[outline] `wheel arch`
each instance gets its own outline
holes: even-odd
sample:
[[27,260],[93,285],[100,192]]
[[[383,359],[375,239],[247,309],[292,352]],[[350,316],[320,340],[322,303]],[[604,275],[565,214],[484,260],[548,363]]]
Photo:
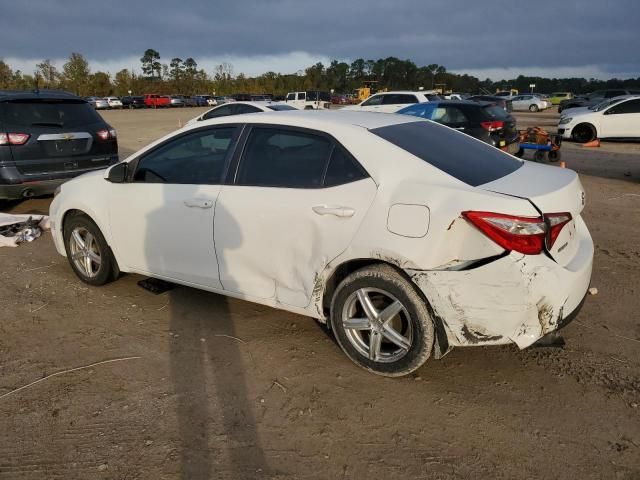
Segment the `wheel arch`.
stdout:
[[[328,319],[330,315],[331,304],[335,292],[339,284],[349,275],[358,270],[369,266],[382,264],[390,266],[406,280],[418,294],[425,303],[431,317],[435,331],[435,339],[433,348],[434,358],[438,359],[445,355],[451,348],[448,341],[446,328],[442,319],[436,313],[428,299],[424,293],[416,284],[405,270],[400,266],[399,262],[395,262],[390,259],[376,258],[352,258],[344,261],[329,271],[325,281],[322,284],[322,296],[316,306],[324,319]],[[327,329],[331,329],[331,322],[327,321],[326,324]],[[320,278],[316,284],[317,290]]]
[[[587,127],[591,129],[593,133],[593,138],[595,139],[599,138],[598,135],[598,130],[596,126],[596,125],[591,122],[587,121],[584,121],[579,123],[574,127],[573,128],[572,132],[573,132],[575,132],[578,128],[583,127]],[[573,133],[572,133],[572,137],[573,137]]]

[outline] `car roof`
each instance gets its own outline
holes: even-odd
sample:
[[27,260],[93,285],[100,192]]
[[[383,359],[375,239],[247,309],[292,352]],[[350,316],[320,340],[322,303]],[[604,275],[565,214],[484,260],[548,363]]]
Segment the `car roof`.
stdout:
[[[373,112],[326,110],[286,110],[277,112],[253,113],[242,115],[241,123],[268,123],[311,128],[322,130],[348,126],[372,129],[403,123],[408,123],[424,120],[410,116]],[[234,115],[214,118],[201,122],[196,126],[203,126],[208,124],[233,123],[238,123],[238,117]],[[267,105],[275,102],[236,102],[238,103],[255,104],[260,103]]]
[[404,108],[408,108],[416,105],[425,104],[431,104],[447,106],[461,106],[483,107],[493,105],[496,103],[488,101],[484,101],[460,100],[444,100],[436,100],[428,102],[422,102],[417,104],[410,105]]
[[39,99],[69,99],[82,100],[81,98],[68,92],[60,90],[41,90],[35,89],[30,91],[22,90],[0,90],[0,101],[20,100]]

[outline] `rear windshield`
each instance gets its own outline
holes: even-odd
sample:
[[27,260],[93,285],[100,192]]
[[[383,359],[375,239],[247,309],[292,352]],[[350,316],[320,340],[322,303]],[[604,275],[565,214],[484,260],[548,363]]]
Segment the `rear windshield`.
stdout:
[[471,186],[476,186],[491,182],[507,175],[521,167],[523,162],[510,155],[503,152],[498,149],[459,132],[427,121],[419,121],[382,127],[370,130],[373,133],[419,158],[446,173]]
[[267,105],[267,109],[268,108],[275,111],[298,110],[296,108],[289,105],[283,104],[277,104],[275,105]]
[[59,127],[63,128],[70,127],[77,127],[89,124],[102,123],[102,119],[88,103],[80,101],[32,99],[14,100],[0,104],[0,120],[6,125],[28,127],[32,126]]
[[508,118],[509,116],[502,107],[495,105],[490,105],[483,107],[483,111],[491,117],[499,120],[503,120]]

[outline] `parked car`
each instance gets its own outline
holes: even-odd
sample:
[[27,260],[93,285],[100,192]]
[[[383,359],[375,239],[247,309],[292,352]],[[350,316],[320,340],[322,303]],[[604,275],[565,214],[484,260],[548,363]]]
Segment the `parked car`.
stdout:
[[150,108],[154,108],[169,107],[170,105],[170,98],[167,96],[155,94],[145,94],[144,97],[145,105]]
[[121,101],[118,97],[111,96],[109,97],[105,97],[106,102],[107,100],[108,108],[113,109],[122,109],[123,105]]
[[640,96],[623,96],[606,100],[595,106],[568,110],[561,115],[558,126],[558,134],[564,138],[571,139],[579,143],[585,143],[600,138],[636,139],[640,138]]
[[50,206],[53,244],[82,282],[98,286],[117,278],[120,272],[134,272],[286,310],[327,322],[344,353],[362,368],[386,376],[406,375],[421,366],[433,354],[438,359],[452,347],[509,344],[525,348],[571,321],[580,309],[589,286],[594,246],[582,216],[585,194],[576,172],[521,160],[439,124],[404,115],[325,111],[268,113],[212,119],[178,130],[146,147],[107,171],[83,176],[65,184]]
[[181,108],[186,106],[185,99],[184,101],[184,96],[180,95],[171,95],[170,97],[169,95],[170,101],[169,107],[176,107]]
[[194,100],[196,104],[196,106],[210,106],[210,100],[214,100],[215,103],[215,101],[212,96],[208,95],[196,95],[192,97]]
[[219,105],[221,105],[227,103],[233,102],[235,101],[233,98],[224,96],[216,96],[214,97],[213,97],[216,103],[214,104]]
[[574,98],[574,97],[573,93],[569,92],[553,92],[550,96],[550,100],[553,106],[554,105],[558,105],[564,100],[570,100]]
[[186,107],[193,107],[197,106],[197,103],[194,97],[188,96],[183,96],[183,100]]
[[582,95],[579,95],[572,99],[562,100],[559,105],[558,110],[560,113],[571,108],[586,107],[594,106],[608,99],[626,95],[640,95],[640,90],[612,89],[607,90],[601,90]]
[[481,140],[491,145],[514,154],[519,151],[519,133],[516,127],[515,119],[495,103],[487,102],[478,102],[458,100],[436,101],[411,105],[400,110],[397,113],[431,120],[449,127]]
[[250,101],[272,101],[272,96],[268,94],[260,94],[256,95],[251,95]]
[[502,96],[482,95],[468,96],[468,100],[472,101],[481,102],[490,102],[495,104],[502,108],[505,112],[510,113],[513,111],[512,102],[511,100]]
[[17,91],[0,91],[0,199],[12,199],[50,194],[63,182],[82,173],[106,167],[118,162],[118,148],[116,132],[94,109],[87,101],[68,93],[51,90],[43,90],[35,92]]
[[551,107],[551,102],[545,100],[536,95],[532,94],[523,94],[511,98],[512,107],[513,111],[525,111],[536,112],[541,111],[547,109]]
[[185,125],[191,125],[202,121],[220,117],[250,113],[296,110],[294,107],[283,103],[263,102],[229,102],[215,107],[200,115],[188,121]]
[[331,102],[332,104],[341,105],[350,105],[351,103],[350,99],[347,96],[343,94],[336,94],[331,96]]
[[323,109],[329,109],[331,104],[331,96],[329,92],[321,91],[306,91],[304,92],[289,92],[285,100],[286,103],[300,110]]
[[142,108],[146,108],[145,99],[143,96],[125,96],[121,98],[122,105],[123,103],[123,108],[134,109]]
[[109,109],[109,104],[105,98],[97,97],[86,97],[85,100],[92,106],[97,110],[105,109]]
[[386,113],[394,113],[410,104],[421,103],[431,101],[441,100],[441,97],[437,95],[435,91],[395,91],[391,92],[383,92],[374,94],[359,104],[344,107],[342,111],[358,110],[363,111],[368,111]]

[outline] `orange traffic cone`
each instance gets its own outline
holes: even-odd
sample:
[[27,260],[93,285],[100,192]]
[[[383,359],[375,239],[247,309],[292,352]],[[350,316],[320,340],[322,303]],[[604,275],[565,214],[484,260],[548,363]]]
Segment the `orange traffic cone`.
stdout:
[[559,164],[560,168],[566,168],[566,163],[563,161],[562,160]]
[[584,144],[582,145],[585,147],[600,147],[600,139],[596,138],[596,139],[591,141]]

